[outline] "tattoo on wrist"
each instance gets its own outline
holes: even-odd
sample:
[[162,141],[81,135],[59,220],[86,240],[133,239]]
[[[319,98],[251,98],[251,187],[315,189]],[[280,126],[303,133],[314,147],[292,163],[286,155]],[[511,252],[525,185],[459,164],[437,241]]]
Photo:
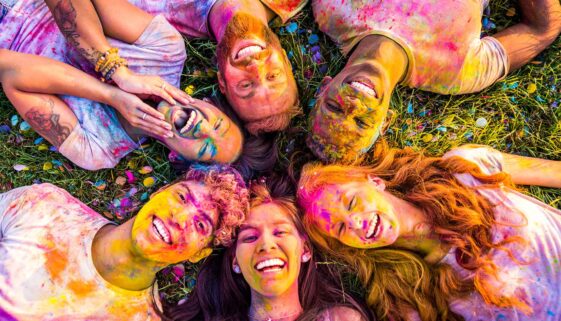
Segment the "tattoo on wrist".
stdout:
[[63,143],[70,134],[72,129],[70,125],[60,122],[60,115],[54,112],[54,101],[51,99],[45,99],[45,105],[32,107],[29,111],[27,111],[24,117],[34,130],[58,148]]
[[102,54],[101,52],[93,48],[86,48],[82,47],[79,41],[80,36],[77,31],[77,24],[76,22],[77,14],[71,0],[60,0],[55,6],[53,10],[53,16],[66,40],[78,50],[82,56],[84,56],[90,63],[94,64]]

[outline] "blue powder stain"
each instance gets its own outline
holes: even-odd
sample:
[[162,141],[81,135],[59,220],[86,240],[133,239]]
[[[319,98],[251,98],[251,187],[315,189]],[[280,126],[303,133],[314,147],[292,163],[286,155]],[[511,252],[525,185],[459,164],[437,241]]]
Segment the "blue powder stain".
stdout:
[[10,132],[11,131],[9,126],[4,124],[0,126],[0,134],[6,134]]
[[407,107],[407,113],[411,113],[409,114],[413,113],[413,103],[412,105],[411,101],[409,101]]
[[538,94],[535,98],[538,102],[543,103],[546,101],[539,95]]
[[503,320],[507,320],[506,316],[502,314],[498,314],[500,315],[497,315],[496,320],[498,321]]
[[319,40],[319,39],[318,35],[314,34],[311,34],[308,38],[308,43],[311,45],[316,44]]
[[11,123],[12,127],[15,127],[19,121],[19,119],[18,115],[13,115],[11,118]]
[[286,30],[288,33],[292,33],[296,32],[297,28],[298,30],[298,24],[296,22],[292,22],[290,23],[286,26]]
[[21,131],[26,131],[30,129],[31,127],[26,121],[22,121],[24,122],[20,123],[20,127],[19,125]]
[[38,138],[34,141],[34,145],[37,145],[43,142],[44,140],[44,138],[40,137]]
[[145,192],[141,195],[140,199],[141,201],[145,201],[147,200],[149,196],[147,192]]
[[438,131],[443,132],[447,132],[447,128],[443,126],[440,126],[436,128]]
[[547,312],[548,317],[549,316],[555,316],[555,313],[553,311],[549,310]]

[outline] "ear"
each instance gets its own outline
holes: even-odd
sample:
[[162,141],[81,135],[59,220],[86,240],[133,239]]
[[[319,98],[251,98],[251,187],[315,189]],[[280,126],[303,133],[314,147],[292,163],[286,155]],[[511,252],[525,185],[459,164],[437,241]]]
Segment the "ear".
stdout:
[[386,187],[385,184],[385,182],[379,177],[372,174],[368,174],[367,176],[370,183],[373,184],[378,191],[384,191]]
[[312,256],[312,252],[311,254],[310,248],[308,244],[308,242],[305,242],[303,246],[303,251],[301,257],[301,261],[304,263],[308,262],[311,258]]
[[325,89],[327,85],[331,82],[333,78],[329,76],[325,76],[322,80],[316,91],[315,95],[316,99]]
[[386,118],[385,118],[381,128],[380,135],[384,135],[387,130],[389,127],[393,122],[395,118],[396,114],[393,110],[389,109],[388,109],[387,113]]
[[213,250],[212,249],[213,248],[208,248],[204,248],[195,254],[190,258],[187,260],[192,263],[196,263],[201,260],[205,258],[211,254]]
[[221,72],[219,71],[218,70],[217,75],[219,87],[220,92],[223,94],[225,94],[226,87],[225,82],[225,81]]

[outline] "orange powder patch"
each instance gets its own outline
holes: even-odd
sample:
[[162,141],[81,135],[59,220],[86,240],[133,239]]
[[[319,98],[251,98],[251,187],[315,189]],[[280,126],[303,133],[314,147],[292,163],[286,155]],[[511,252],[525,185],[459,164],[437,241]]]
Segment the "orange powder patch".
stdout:
[[68,259],[65,253],[59,249],[53,247],[51,250],[45,253],[46,260],[45,264],[47,270],[51,276],[52,279],[55,280],[59,278],[61,272],[65,269],[68,264]]
[[90,282],[86,282],[79,280],[73,280],[68,283],[68,288],[78,297],[84,297],[88,296],[91,292],[93,292],[96,286],[95,282],[89,281]]

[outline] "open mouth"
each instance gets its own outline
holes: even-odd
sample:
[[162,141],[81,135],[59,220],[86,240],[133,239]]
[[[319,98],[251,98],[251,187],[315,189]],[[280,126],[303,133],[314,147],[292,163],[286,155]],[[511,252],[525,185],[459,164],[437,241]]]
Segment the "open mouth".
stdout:
[[153,218],[152,226],[156,233],[159,238],[164,242],[170,245],[172,244],[171,237],[171,235],[169,231],[166,227],[162,220],[155,216]]
[[271,259],[266,259],[255,264],[254,268],[260,272],[265,273],[278,272],[282,270],[286,265],[286,262],[278,258],[273,258]]
[[381,224],[379,215],[377,213],[375,217],[371,222],[370,222],[368,230],[365,237],[367,238],[365,239],[372,239],[377,237],[381,229],[380,228]]
[[197,120],[198,116],[195,109],[187,108],[182,108],[182,109],[175,111],[172,116],[172,120],[176,131],[183,135],[192,131],[197,124]]
[[240,49],[237,53],[235,57],[237,59],[241,59],[254,55],[259,52],[260,52],[265,49],[264,48],[258,45],[249,45]]
[[348,83],[352,88],[366,95],[376,98],[378,98],[378,96],[374,86],[370,81],[366,80],[353,80]]

